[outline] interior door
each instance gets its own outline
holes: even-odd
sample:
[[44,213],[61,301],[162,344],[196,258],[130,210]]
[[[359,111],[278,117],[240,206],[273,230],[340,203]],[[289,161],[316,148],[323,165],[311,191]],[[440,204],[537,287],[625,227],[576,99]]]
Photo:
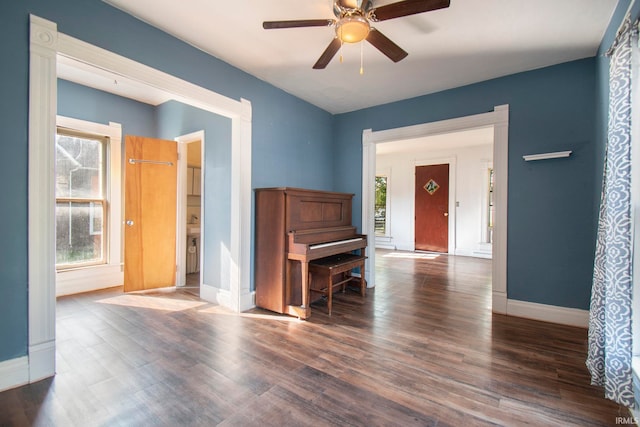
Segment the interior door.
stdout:
[[125,292],[175,286],[176,258],[177,170],[177,142],[136,136],[125,136],[125,170],[124,283]]
[[415,173],[415,250],[421,250],[448,253],[449,217],[449,164],[440,164],[439,165],[417,166]]

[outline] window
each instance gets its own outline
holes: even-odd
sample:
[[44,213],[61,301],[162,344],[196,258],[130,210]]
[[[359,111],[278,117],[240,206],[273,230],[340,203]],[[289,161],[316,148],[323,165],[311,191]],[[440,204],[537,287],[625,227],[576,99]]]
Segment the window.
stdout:
[[107,204],[106,194],[107,148],[109,144],[109,139],[58,127],[56,138],[56,267],[60,269],[106,263],[106,235]]
[[388,178],[387,176],[379,175],[375,177],[375,212],[374,217],[375,225],[374,229],[377,236],[388,236],[388,200],[387,196]]
[[122,224],[122,126],[117,123],[102,124],[58,115],[56,119],[57,128],[55,144],[56,234],[56,296],[65,295],[105,288],[122,284],[123,278],[122,239],[123,235]]
[[492,243],[493,239],[493,232],[495,211],[494,200],[494,171],[491,166],[488,170],[488,183],[487,206],[487,210],[486,239],[486,243]]

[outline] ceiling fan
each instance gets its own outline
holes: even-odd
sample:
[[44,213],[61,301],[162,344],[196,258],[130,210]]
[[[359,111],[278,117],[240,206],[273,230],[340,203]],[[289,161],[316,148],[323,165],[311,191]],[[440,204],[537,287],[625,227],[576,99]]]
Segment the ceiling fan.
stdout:
[[409,54],[371,25],[372,23],[449,7],[451,0],[406,0],[378,7],[374,7],[371,0],[334,0],[333,12],[337,19],[318,19],[275,21],[263,21],[263,29],[275,29],[305,27],[335,27],[336,35],[312,68],[317,69],[324,69],[339,50],[343,43],[357,43],[365,39],[394,62],[398,62]]

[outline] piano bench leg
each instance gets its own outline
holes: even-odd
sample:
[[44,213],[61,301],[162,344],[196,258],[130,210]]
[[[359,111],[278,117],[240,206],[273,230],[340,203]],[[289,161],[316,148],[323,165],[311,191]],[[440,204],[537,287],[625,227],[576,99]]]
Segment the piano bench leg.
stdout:
[[331,274],[329,274],[328,286],[327,291],[328,295],[327,296],[328,300],[327,301],[328,315],[331,316],[332,309],[332,305],[333,285],[333,278]]
[[366,289],[367,285],[365,277],[365,265],[363,261],[359,266],[360,272],[360,284],[361,296],[364,297],[366,296]]

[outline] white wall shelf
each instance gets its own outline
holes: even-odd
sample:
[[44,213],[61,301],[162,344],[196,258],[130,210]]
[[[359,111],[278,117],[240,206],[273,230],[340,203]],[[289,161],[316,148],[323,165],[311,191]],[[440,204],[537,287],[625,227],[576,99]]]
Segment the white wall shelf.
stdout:
[[523,159],[526,161],[532,161],[549,159],[569,157],[573,151],[567,151],[553,152],[527,155],[523,155]]

